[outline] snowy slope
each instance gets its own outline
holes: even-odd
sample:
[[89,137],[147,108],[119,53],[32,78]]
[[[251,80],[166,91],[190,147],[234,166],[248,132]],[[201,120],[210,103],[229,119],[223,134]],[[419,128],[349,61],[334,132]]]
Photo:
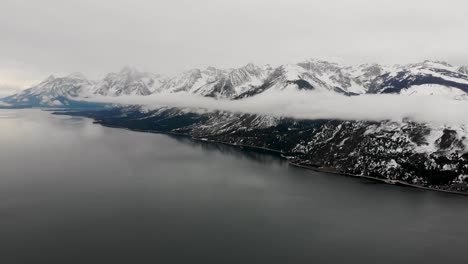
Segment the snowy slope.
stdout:
[[68,104],[66,98],[70,98],[80,96],[80,95],[89,93],[92,88],[93,84],[90,80],[89,82],[84,75],[79,73],[74,73],[65,77],[57,78],[53,76],[48,77],[47,79],[35,86],[12,96],[3,99],[3,102],[13,105],[38,106],[62,106]]
[[460,90],[461,92],[468,93],[468,75],[464,74],[463,71],[444,62],[439,62],[425,61],[425,62],[407,65],[397,68],[393,71],[378,77],[374,81],[374,86],[371,92],[378,93],[400,93],[402,90],[411,88],[412,86],[431,85],[436,85]]
[[423,84],[421,85],[413,85],[408,88],[407,88],[400,90],[400,94],[402,95],[421,96],[433,95],[438,96],[443,96],[447,97],[454,98],[467,94],[463,91],[459,89],[453,87],[449,87],[437,84]]
[[458,72],[464,74],[464,75],[468,75],[468,66],[461,66],[458,68]]
[[213,67],[209,67],[205,70],[195,69],[185,72],[171,79],[165,84],[161,90],[161,92],[169,93],[186,92],[216,98],[232,98],[252,88],[257,87],[263,84],[271,69],[267,66],[261,67],[250,63],[243,67],[235,69],[218,69]]
[[389,67],[385,67],[377,64],[365,64],[354,66],[345,66],[334,63],[319,60],[311,59],[297,64],[305,69],[309,72],[309,73],[322,82],[325,83],[325,88],[329,90],[342,92],[350,94],[363,94],[367,92],[371,86],[374,79],[379,76],[387,72]]

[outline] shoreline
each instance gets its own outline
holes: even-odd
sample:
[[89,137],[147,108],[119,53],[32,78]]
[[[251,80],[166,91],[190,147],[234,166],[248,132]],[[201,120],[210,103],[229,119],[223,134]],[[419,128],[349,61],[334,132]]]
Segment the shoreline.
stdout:
[[408,187],[425,190],[444,193],[459,195],[468,196],[468,192],[451,191],[449,190],[439,189],[413,184],[398,180],[393,180],[378,178],[370,176],[362,175],[358,175],[329,170],[318,167],[307,166],[288,161],[289,164],[293,166],[320,172],[345,176],[349,177],[360,178],[366,179],[374,181],[391,185],[394,185],[402,187]]
[[[122,129],[135,132],[139,132],[157,134],[162,134],[176,136],[182,136],[192,140],[201,142],[222,144],[243,149],[254,151],[265,151],[271,154],[276,155],[282,159],[286,160],[289,165],[296,167],[315,171],[319,172],[332,174],[365,179],[375,181],[381,183],[403,187],[408,187],[436,192],[459,195],[468,196],[468,192],[453,191],[449,190],[439,189],[413,184],[398,180],[383,179],[370,176],[350,174],[333,170],[333,168],[328,169],[321,167],[316,167],[298,164],[289,160],[285,155],[294,155],[294,153],[289,153],[277,150],[261,147],[238,144],[231,143],[203,138],[197,138],[187,134],[172,132],[168,132],[153,130],[134,129],[116,125],[110,125],[101,123],[100,121],[89,117],[84,117],[92,120],[94,124],[98,124],[105,127]],[[63,116],[63,113],[59,114]]]

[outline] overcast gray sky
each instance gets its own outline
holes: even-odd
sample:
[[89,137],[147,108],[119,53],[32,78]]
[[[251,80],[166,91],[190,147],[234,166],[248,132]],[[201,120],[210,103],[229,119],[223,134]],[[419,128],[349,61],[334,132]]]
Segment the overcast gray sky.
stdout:
[[12,90],[17,87],[25,87],[52,74],[61,75],[73,72],[82,72],[91,78],[102,77],[105,73],[118,70],[125,65],[134,66],[141,70],[172,75],[191,68],[211,65],[219,67],[231,67],[240,66],[250,62],[275,65],[294,62],[313,57],[350,64],[366,62],[377,62],[390,64],[413,62],[428,59],[442,59],[454,64],[468,64],[468,0],[319,0],[91,0],[0,0],[0,86]]

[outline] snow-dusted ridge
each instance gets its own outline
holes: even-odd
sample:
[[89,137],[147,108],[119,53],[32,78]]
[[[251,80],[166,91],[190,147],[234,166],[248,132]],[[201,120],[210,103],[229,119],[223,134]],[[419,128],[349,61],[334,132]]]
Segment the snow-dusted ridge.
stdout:
[[128,67],[124,67],[120,72],[108,74],[105,78],[98,82],[92,87],[90,87],[90,92],[94,94],[98,94],[106,96],[135,95],[148,95],[161,90],[162,86],[167,83],[167,78],[161,75],[140,72],[135,69]]
[[365,64],[353,66],[339,64],[320,60],[311,59],[294,64],[281,65],[275,68],[268,65],[260,66],[250,63],[239,68],[229,69],[219,69],[211,66],[205,69],[192,69],[173,77],[169,77],[157,74],[140,72],[134,68],[126,67],[119,72],[106,75],[102,80],[94,81],[89,80],[83,75],[79,73],[74,73],[68,76],[57,78],[52,76],[37,85],[12,96],[2,99],[3,103],[22,106],[54,106],[67,105],[67,100],[87,99],[106,97],[150,96],[173,94],[188,94],[219,99],[236,100],[255,96],[265,93],[272,93],[282,91],[297,91],[301,90],[326,92],[351,96],[367,94],[434,95],[441,95],[464,100],[468,91],[468,71],[466,66],[456,67],[444,62],[436,62],[428,61],[400,66],[385,66],[377,64]]

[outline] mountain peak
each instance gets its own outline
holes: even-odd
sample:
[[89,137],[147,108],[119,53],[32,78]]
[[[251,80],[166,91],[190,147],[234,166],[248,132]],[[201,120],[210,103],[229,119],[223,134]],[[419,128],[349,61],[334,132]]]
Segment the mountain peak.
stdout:
[[75,72],[70,74],[66,77],[68,78],[77,79],[86,79],[86,77],[83,73],[79,72]]
[[447,67],[453,67],[452,65],[447,62],[443,61],[431,60],[425,60],[425,61],[421,63],[424,65],[431,65],[429,66],[438,65],[436,64],[441,65]]
[[458,72],[462,73],[463,74],[468,75],[468,66],[461,66],[458,68]]
[[256,65],[250,62],[251,63],[246,64],[243,68],[249,71],[252,71],[256,69],[257,67]]
[[321,65],[338,65],[338,63],[315,58],[309,58],[299,63],[307,63]]
[[201,76],[201,70],[197,68],[193,68],[193,69],[188,70],[182,73],[182,75],[187,76]]
[[284,64],[286,65],[282,65],[275,70],[276,74],[280,74],[281,75],[288,80],[298,80],[302,78],[300,77],[304,74],[305,70],[304,68],[298,65],[292,64]]
[[207,67],[205,71],[203,72],[205,72],[212,75],[216,75],[220,72],[222,71],[212,66],[208,66],[210,67]]
[[136,74],[140,72],[136,69],[136,68],[128,66],[124,66],[120,71],[119,74],[126,75],[134,75]]
[[51,75],[49,76],[43,81],[40,83],[47,83],[52,81],[56,79],[54,75]]

